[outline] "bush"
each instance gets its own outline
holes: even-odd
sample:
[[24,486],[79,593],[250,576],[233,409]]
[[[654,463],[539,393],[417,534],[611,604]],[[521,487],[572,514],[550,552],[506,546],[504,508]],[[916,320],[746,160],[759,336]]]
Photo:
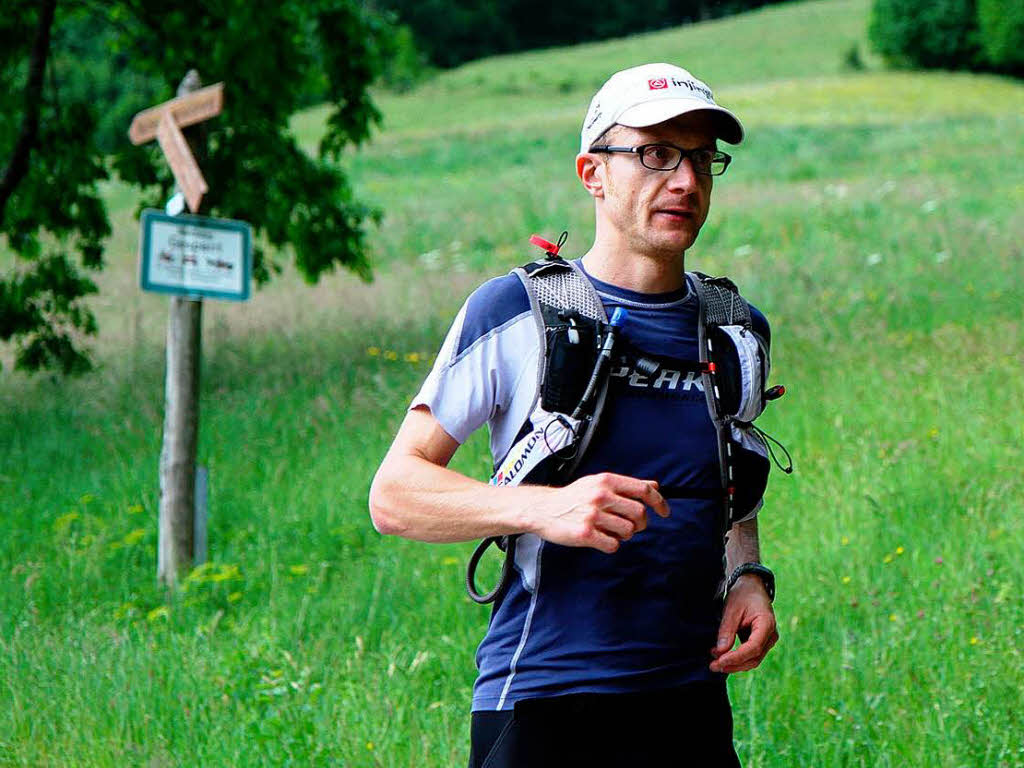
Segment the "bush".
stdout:
[[381,77],[382,84],[391,91],[402,93],[410,90],[431,74],[432,70],[425,55],[417,47],[412,30],[406,25],[397,25],[389,42],[388,55],[384,61]]
[[[979,40],[976,0],[875,0],[871,13],[869,28],[869,36],[877,51],[892,62],[930,68],[959,69],[973,69],[983,63]],[[1008,6],[1021,0],[1004,0]]]
[[995,69],[1014,73],[1018,75],[1024,74],[1024,4],[1019,0],[978,0],[978,21],[981,45],[986,58]]

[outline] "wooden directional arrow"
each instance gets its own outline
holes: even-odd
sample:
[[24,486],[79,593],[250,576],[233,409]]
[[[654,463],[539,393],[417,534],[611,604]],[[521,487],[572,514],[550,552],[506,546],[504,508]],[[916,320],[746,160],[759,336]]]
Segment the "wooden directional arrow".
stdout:
[[129,138],[134,145],[146,143],[156,137],[157,129],[164,112],[168,111],[180,129],[209,119],[221,113],[223,106],[224,82],[220,82],[137,113],[133,119],[129,131]]
[[129,131],[129,137],[133,144],[141,144],[156,138],[170,166],[176,182],[183,194],[190,212],[197,213],[203,197],[209,188],[180,128],[196,124],[218,115],[222,111],[224,83],[217,83],[140,112],[133,118]]
[[194,213],[198,211],[203,195],[210,190],[182,132],[169,111],[164,111],[156,130],[156,137],[161,148],[169,163],[176,182],[183,194],[190,211]]

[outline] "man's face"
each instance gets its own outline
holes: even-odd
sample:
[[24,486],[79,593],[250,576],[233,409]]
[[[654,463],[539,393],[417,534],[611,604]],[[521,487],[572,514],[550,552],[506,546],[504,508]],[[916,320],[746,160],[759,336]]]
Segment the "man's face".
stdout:
[[[645,168],[636,154],[589,154],[595,159],[594,176],[599,182],[597,190],[587,187],[597,200],[598,228],[606,231],[628,249],[655,258],[675,258],[693,244],[708,214],[713,177],[695,173],[691,161],[686,157],[674,171],[659,171]],[[716,149],[715,136],[711,120],[705,114],[693,113],[653,126],[638,129],[615,125],[598,143],[620,146],[633,146],[661,142],[674,144],[685,149],[703,148]]]

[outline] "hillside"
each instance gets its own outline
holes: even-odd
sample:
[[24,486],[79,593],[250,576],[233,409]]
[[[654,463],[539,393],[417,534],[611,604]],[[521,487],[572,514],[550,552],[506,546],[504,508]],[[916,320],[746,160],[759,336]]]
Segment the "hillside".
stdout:
[[[847,52],[865,37],[867,0],[788,4],[705,24],[588,45],[487,59],[447,72],[407,95],[380,95],[385,126],[364,151],[345,158],[358,194],[385,210],[373,239],[377,278],[370,286],[342,273],[308,287],[290,269],[247,304],[206,303],[200,461],[211,469],[210,564],[196,571],[181,594],[167,598],[154,585],[166,298],[139,293],[135,266],[138,231],[130,190],[114,182],[106,189],[115,227],[97,306],[99,372],[74,382],[0,374],[0,765],[259,765],[446,766],[464,764],[473,652],[488,616],[463,595],[462,570],[470,544],[435,546],[379,537],[369,524],[365,503],[369,481],[455,310],[478,281],[532,257],[526,237],[570,230],[567,253],[580,254],[589,246],[593,214],[571,171],[580,121],[594,88],[613,70],[645,60],[674,60],[706,80],[749,129],[728,173],[716,181],[712,213],[687,265],[732,276],[773,322],[773,378],[790,392],[765,415],[764,427],[793,451],[797,473],[774,478],[761,519],[764,558],[779,574],[780,643],[758,671],[731,678],[739,753],[746,766],[1020,766],[1019,736],[1024,582],[1020,421],[1013,409],[1024,397],[1021,326],[1024,87],[1007,79],[957,74],[844,70]],[[483,479],[489,467],[485,436],[476,436],[456,456],[456,468]],[[324,111],[297,116],[294,129],[307,147],[315,146]]]

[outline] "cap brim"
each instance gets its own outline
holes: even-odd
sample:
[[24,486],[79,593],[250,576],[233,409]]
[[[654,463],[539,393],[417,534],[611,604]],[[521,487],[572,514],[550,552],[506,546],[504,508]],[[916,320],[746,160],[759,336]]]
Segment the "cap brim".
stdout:
[[728,110],[718,106],[709,105],[706,101],[691,99],[665,99],[636,105],[625,110],[618,116],[615,122],[624,126],[638,128],[651,126],[685,114],[701,111],[711,113],[715,121],[717,137],[731,144],[739,144],[743,139],[744,131],[740,121]]

